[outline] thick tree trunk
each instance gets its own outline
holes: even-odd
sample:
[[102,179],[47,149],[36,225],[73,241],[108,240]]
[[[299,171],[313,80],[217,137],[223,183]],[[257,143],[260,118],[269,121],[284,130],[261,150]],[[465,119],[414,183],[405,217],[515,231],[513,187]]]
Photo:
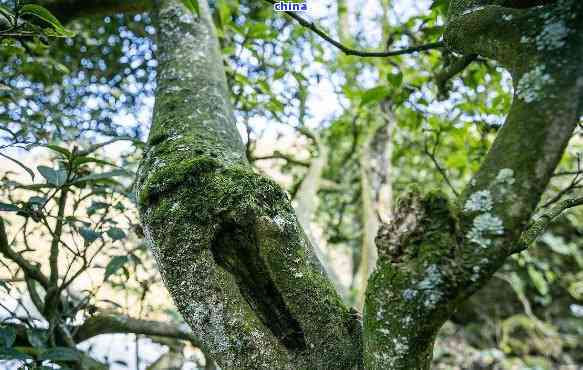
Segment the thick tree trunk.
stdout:
[[192,14],[177,0],[161,0],[153,15],[158,27],[158,84],[153,124],[146,154],[138,173],[137,190],[142,221],[164,281],[184,318],[200,337],[202,346],[224,369],[354,368],[360,361],[360,325],[357,319],[342,303],[318,262],[284,192],[272,181],[254,173],[245,160],[244,151],[229,103],[222,61],[206,1],[199,0],[200,16]]

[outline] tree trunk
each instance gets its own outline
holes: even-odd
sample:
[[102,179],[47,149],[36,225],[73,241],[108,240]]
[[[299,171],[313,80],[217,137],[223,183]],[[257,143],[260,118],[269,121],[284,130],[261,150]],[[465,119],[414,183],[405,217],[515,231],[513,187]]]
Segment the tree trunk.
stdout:
[[426,195],[412,194],[400,202],[391,224],[383,226],[377,238],[379,253],[378,269],[371,275],[364,313],[364,345],[365,367],[372,369],[429,369],[434,339],[438,330],[459,304],[483,285],[511,254],[521,250],[530,218],[559,161],[579,119],[583,89],[581,58],[583,49],[583,5],[578,1],[558,1],[550,6],[519,9],[500,7],[501,1],[459,1],[451,1],[449,20],[445,37],[448,46],[460,54],[476,54],[495,59],[510,70],[514,81],[515,95],[511,110],[484,162],[457,204],[452,206],[441,194]]
[[246,160],[229,101],[221,57],[206,1],[199,0],[199,15],[192,14],[177,0],[161,0],[153,13],[158,29],[158,83],[153,123],[146,153],[138,173],[137,188],[141,218],[164,281],[184,318],[201,339],[202,348],[225,369],[267,369],[328,368],[354,368],[361,360],[360,325],[356,317],[344,306],[314,255],[310,242],[299,225],[286,194],[272,181],[253,172]]

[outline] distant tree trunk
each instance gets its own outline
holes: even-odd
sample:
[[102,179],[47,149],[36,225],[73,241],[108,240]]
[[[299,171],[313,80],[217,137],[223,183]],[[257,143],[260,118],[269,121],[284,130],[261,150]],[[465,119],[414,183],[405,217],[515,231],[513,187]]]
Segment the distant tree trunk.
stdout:
[[299,222],[306,234],[314,249],[314,253],[323,266],[324,270],[331,280],[340,296],[344,298],[348,297],[348,292],[335,271],[329,256],[328,251],[318,244],[313,228],[312,223],[319,204],[318,199],[318,191],[320,190],[323,173],[327,165],[329,152],[328,148],[319,135],[314,134],[318,155],[310,161],[310,165],[304,178],[298,189],[295,199],[295,209],[297,216]]
[[[391,167],[392,139],[391,132],[394,121],[391,99],[387,98],[376,107],[378,114],[368,121],[368,126],[364,130],[364,135],[358,155],[360,172],[361,201],[361,221],[363,230],[361,243],[360,260],[357,273],[357,308],[362,310],[364,303],[369,276],[375,268],[378,256],[375,241],[380,225],[379,221],[381,217],[385,220],[389,220],[392,206],[392,188]],[[383,34],[388,36],[390,26],[388,22],[388,0],[381,0],[380,5],[383,10],[383,17],[381,23]],[[348,25],[348,20],[344,19],[339,23]],[[342,14],[343,18],[347,18],[348,14]]]
[[476,54],[496,60],[511,72],[516,90],[513,106],[486,159],[457,205],[439,194],[411,194],[398,204],[391,223],[382,227],[377,239],[379,259],[376,271],[370,276],[364,311],[364,331],[356,315],[345,307],[321,268],[284,192],[272,181],[254,173],[246,161],[229,102],[222,63],[206,0],[198,0],[200,15],[191,14],[178,0],[160,0],[152,16],[157,23],[159,68],[154,119],[145,155],[136,182],[142,223],[166,285],[186,321],[201,339],[201,346],[225,369],[429,369],[436,332],[459,304],[490,278],[508,256],[526,247],[539,230],[527,229],[528,222],[577,124],[581,111],[583,14],[581,1],[561,0],[545,7],[513,9],[503,0],[452,0],[445,38],[448,47],[461,54]]

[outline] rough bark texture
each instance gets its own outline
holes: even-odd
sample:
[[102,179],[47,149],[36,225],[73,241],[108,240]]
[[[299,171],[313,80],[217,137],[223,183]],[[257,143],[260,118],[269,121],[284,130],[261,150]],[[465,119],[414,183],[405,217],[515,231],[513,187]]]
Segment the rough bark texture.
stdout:
[[474,54],[495,59],[511,71],[516,89],[513,107],[485,161],[457,205],[441,195],[413,192],[398,203],[391,223],[382,227],[376,240],[379,253],[378,267],[369,280],[364,312],[364,333],[357,318],[344,306],[318,262],[284,192],[270,180],[254,173],[247,163],[229,103],[222,63],[206,1],[199,0],[200,15],[190,14],[178,0],[160,0],[153,15],[158,27],[158,86],[153,124],[145,157],[138,173],[137,189],[142,222],[164,280],[184,318],[201,339],[201,345],[224,369],[348,369],[358,367],[369,369],[429,369],[435,335],[460,302],[482,286],[513,252],[572,134],[580,114],[583,4],[575,0],[562,0],[543,7],[526,7],[510,1],[452,0],[445,40],[451,49],[462,54]]
[[448,47],[461,54],[476,54],[497,60],[511,71],[515,88],[514,102],[507,118],[484,162],[457,204],[450,204],[446,198],[438,194],[426,196],[414,193],[402,200],[398,206],[392,224],[384,226],[377,238],[379,264],[369,283],[364,315],[364,343],[365,367],[372,369],[429,369],[433,339],[444,321],[448,318],[459,303],[482,286],[512,253],[516,252],[521,237],[577,124],[581,111],[580,101],[583,85],[581,70],[583,18],[582,5],[579,1],[562,0],[543,7],[502,7],[516,4],[504,1],[459,1],[452,1],[445,39]]
[[343,304],[313,254],[312,247],[301,229],[286,195],[274,182],[253,172],[246,162],[243,148],[229,103],[222,60],[206,2],[199,0],[200,16],[192,14],[177,0],[164,0],[159,2],[153,15],[158,27],[158,84],[153,124],[146,154],[138,174],[137,189],[142,221],[164,281],[186,321],[200,335],[202,347],[225,369],[324,368],[336,363],[339,368],[354,368],[361,358],[360,323]]

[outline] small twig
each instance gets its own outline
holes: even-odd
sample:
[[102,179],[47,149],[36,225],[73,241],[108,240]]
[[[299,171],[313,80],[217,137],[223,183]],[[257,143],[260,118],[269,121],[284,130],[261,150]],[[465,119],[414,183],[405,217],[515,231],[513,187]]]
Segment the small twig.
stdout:
[[459,193],[453,185],[450,180],[444,168],[442,167],[437,159],[436,152],[440,142],[440,131],[436,135],[436,142],[434,146],[430,152],[427,143],[427,139],[424,143],[424,152],[431,160],[435,167],[438,171],[448,186],[452,191],[456,197],[459,197]]
[[291,164],[305,167],[309,167],[310,163],[305,161],[299,160],[292,157],[284,154],[278,151],[275,151],[274,153],[270,155],[260,156],[252,156],[250,159],[251,162],[273,159],[282,159]]
[[546,208],[560,200],[563,196],[577,189],[583,187],[579,184],[583,181],[583,174],[581,154],[577,154],[577,171],[573,172],[574,176],[569,185],[566,187],[560,190],[557,194],[544,204],[543,204],[542,208]]
[[534,222],[529,227],[522,235],[520,239],[519,244],[517,247],[517,251],[521,251],[528,248],[534,241],[543,234],[551,223],[566,210],[572,208],[583,205],[583,197],[564,200],[560,202],[543,214]]
[[77,153],[78,156],[84,156],[92,153],[101,148],[116,142],[119,141],[124,141],[141,142],[135,138],[128,136],[121,136],[112,139],[105,142],[92,145],[85,150],[82,150],[78,152]]
[[47,289],[49,285],[49,279],[44,275],[42,273],[39,268],[33,265],[28,261],[20,254],[11,248],[8,242],[6,232],[2,218],[0,218],[0,253],[17,264],[23,271],[25,275],[35,280],[40,283],[43,288]]
[[[408,54],[440,48],[445,46],[444,42],[437,42],[401,49],[389,51],[366,51],[353,49],[346,46],[334,39],[321,29],[313,22],[307,20],[298,15],[297,13],[286,11],[284,13],[291,17],[304,27],[312,31],[326,41],[334,46],[345,54],[363,57],[388,57]],[[271,4],[275,4],[278,2],[274,0],[263,0]]]
[[455,58],[452,62],[447,65],[434,76],[435,82],[438,89],[438,95],[439,99],[446,99],[449,92],[447,87],[449,82],[452,78],[466,69],[470,64],[476,60],[478,56],[475,54],[472,54],[459,57],[453,57]]

